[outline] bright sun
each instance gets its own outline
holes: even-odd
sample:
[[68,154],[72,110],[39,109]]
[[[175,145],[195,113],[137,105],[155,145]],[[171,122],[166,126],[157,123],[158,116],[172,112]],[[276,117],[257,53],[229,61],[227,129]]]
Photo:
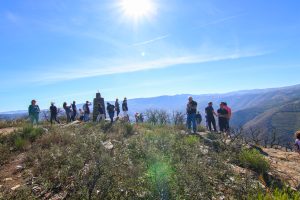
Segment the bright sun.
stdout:
[[154,0],[120,0],[120,1],[119,5],[123,13],[126,17],[129,17],[134,19],[137,20],[144,17],[149,17],[155,13],[156,7],[154,2],[152,1]]

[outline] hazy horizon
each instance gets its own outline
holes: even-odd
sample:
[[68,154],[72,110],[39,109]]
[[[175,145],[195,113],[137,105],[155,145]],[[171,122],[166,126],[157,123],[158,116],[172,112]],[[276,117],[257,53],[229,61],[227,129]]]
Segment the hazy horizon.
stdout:
[[1,103],[0,112],[19,110],[26,110],[32,99],[37,100],[41,108],[47,108],[51,101],[59,103],[64,102],[92,100],[97,89],[108,100],[126,97],[130,99],[153,97],[164,95],[228,93],[234,91],[282,87],[299,84],[298,75],[300,71],[300,46],[299,1],[287,1],[234,0],[230,2],[213,0],[192,1],[176,0],[116,0],[86,1],[50,0],[40,1],[24,0],[22,1],[2,1],[0,8],[0,24],[2,28],[0,34],[0,66],[2,74],[0,88]]
[[[197,96],[202,95],[219,95],[217,94],[224,95],[233,93],[244,92],[248,92],[259,90],[263,90],[278,89],[285,88],[289,87],[300,86],[300,84],[295,84],[297,85],[288,85],[279,87],[265,88],[257,88],[242,90],[231,91],[225,92],[205,93],[194,94],[190,93],[172,94],[164,94],[156,96],[140,97],[127,98],[129,99],[127,100],[147,99],[150,98],[157,98],[165,96],[171,96],[169,97],[180,95],[189,95],[193,95]],[[1,111],[0,109],[0,113],[4,114],[6,113],[22,111],[27,111],[27,108],[30,104],[30,102],[29,102],[27,107],[23,108],[25,109],[13,110],[7,110]],[[116,100],[114,99],[106,99],[104,95],[103,95],[100,90],[101,95],[105,100],[105,102],[113,102]],[[95,94],[99,91],[95,91],[90,97],[91,98],[88,99],[91,103],[94,97],[95,99]],[[62,107],[63,102],[55,102],[55,103],[58,107]],[[45,107],[41,107],[41,109],[48,109],[49,105],[50,107],[50,101],[49,104]],[[84,104],[85,101],[79,102],[78,101],[75,103],[80,104]],[[69,100],[71,101],[67,101],[65,102],[70,103],[74,100]],[[119,101],[122,102],[122,98],[123,97],[119,98]],[[44,104],[45,103],[41,104],[44,105]],[[39,102],[38,103],[40,106]]]

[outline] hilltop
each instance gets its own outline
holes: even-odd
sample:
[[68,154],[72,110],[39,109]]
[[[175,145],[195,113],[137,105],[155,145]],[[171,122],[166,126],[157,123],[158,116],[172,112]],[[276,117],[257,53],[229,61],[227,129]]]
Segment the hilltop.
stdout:
[[[258,199],[269,199],[273,196],[280,197],[287,195],[292,199],[298,199],[300,194],[292,189],[299,186],[300,178],[294,174],[299,173],[299,169],[294,166],[293,170],[285,171],[295,178],[292,180],[278,173],[283,168],[276,168],[285,160],[284,166],[288,168],[296,162],[299,157],[294,153],[285,153],[280,150],[263,149],[244,143],[240,133],[235,133],[230,139],[221,134],[206,132],[201,126],[197,135],[187,135],[182,125],[175,126],[143,124],[133,125],[125,123],[117,122],[112,126],[107,123],[96,124],[90,123],[76,123],[68,125],[49,127],[46,123],[37,128],[29,127],[25,124],[18,128],[1,134],[0,143],[1,166],[0,171],[0,198],[5,199],[127,199]],[[282,152],[281,156],[273,157],[277,154],[271,151]],[[289,160],[291,165],[286,165]]]
[[[258,129],[261,131],[260,137],[271,137],[272,131],[276,131],[281,145],[286,145],[293,141],[293,133],[300,128],[299,120],[300,114],[299,110],[300,92],[300,85],[293,86],[278,88],[262,89],[238,91],[224,94],[208,94],[200,95],[184,94],[172,96],[165,96],[146,98],[132,99],[128,100],[129,110],[129,114],[133,117],[135,112],[144,112],[150,109],[154,109],[163,110],[169,113],[176,111],[180,111],[185,113],[185,107],[188,96],[193,96],[198,103],[198,109],[202,114],[204,119],[204,110],[208,102],[212,101],[216,110],[219,103],[223,101],[227,102],[233,111],[233,116],[231,120],[231,126],[234,128],[242,128],[247,129],[251,128]],[[21,118],[25,116],[27,111],[21,111],[17,112],[8,112],[0,115],[0,119],[8,119]],[[77,106],[82,108],[82,103]]]

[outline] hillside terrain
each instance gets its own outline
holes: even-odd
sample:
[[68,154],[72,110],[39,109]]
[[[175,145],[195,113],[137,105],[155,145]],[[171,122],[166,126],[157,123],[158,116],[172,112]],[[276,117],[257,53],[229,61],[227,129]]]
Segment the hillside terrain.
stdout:
[[[250,128],[261,129],[262,131],[261,137],[269,137],[273,130],[276,130],[281,139],[282,143],[287,143],[291,142],[293,133],[300,128],[299,121],[300,111],[299,113],[300,90],[300,85],[286,87],[267,89],[241,91],[222,94],[218,94],[196,95],[186,94],[171,96],[163,96],[150,98],[130,99],[128,102],[130,115],[134,116],[135,112],[144,112],[150,109],[155,109],[164,110],[171,114],[174,111],[180,111],[185,113],[185,107],[188,96],[193,96],[198,103],[198,109],[204,117],[204,110],[208,102],[212,101],[216,110],[220,102],[223,101],[227,102],[232,109],[234,114],[231,120],[231,127],[238,128],[242,127],[248,129]],[[26,116],[26,111],[1,114],[0,115],[0,119],[11,119],[24,117],[24,112]],[[77,107],[81,107],[80,103]]]
[[[229,138],[220,134],[206,132],[201,126],[197,135],[187,135],[182,126],[176,126],[143,124],[133,125],[125,123],[117,122],[112,126],[108,123],[97,124],[76,122],[72,124],[51,127],[45,123],[38,128],[32,128],[25,124],[0,132],[0,153],[1,157],[0,178],[0,199],[49,199],[53,200],[66,199],[205,199],[281,199],[285,197],[292,199],[299,199],[300,193],[296,191],[300,183],[300,178],[297,174],[300,169],[296,164],[299,156],[295,153],[272,149],[263,149],[243,143],[243,139],[238,134]],[[280,173],[285,169],[285,173]]]

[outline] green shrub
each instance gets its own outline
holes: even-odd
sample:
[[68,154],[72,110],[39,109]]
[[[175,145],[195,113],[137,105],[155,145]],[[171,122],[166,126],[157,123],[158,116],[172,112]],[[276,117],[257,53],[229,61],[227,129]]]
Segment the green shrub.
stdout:
[[132,124],[126,123],[123,125],[124,129],[124,134],[123,132],[125,138],[126,137],[127,137],[133,134],[134,132],[134,128]]
[[206,132],[206,128],[200,125],[197,126],[197,131],[200,132]]
[[238,157],[239,162],[241,166],[251,169],[257,172],[262,174],[267,172],[268,171],[270,167],[269,162],[265,159],[263,155],[260,154],[257,150],[253,149],[243,149],[240,153]]
[[8,160],[10,156],[10,153],[9,146],[0,143],[0,166],[6,163]]
[[260,192],[257,194],[251,197],[250,199],[264,200],[299,200],[300,198],[300,192],[298,191],[294,191],[289,188],[287,188],[280,190],[281,189],[276,189],[272,192],[270,193],[266,193]]
[[25,139],[21,137],[17,137],[14,142],[14,145],[17,150],[24,150],[26,145],[27,145],[27,143],[26,139]]

